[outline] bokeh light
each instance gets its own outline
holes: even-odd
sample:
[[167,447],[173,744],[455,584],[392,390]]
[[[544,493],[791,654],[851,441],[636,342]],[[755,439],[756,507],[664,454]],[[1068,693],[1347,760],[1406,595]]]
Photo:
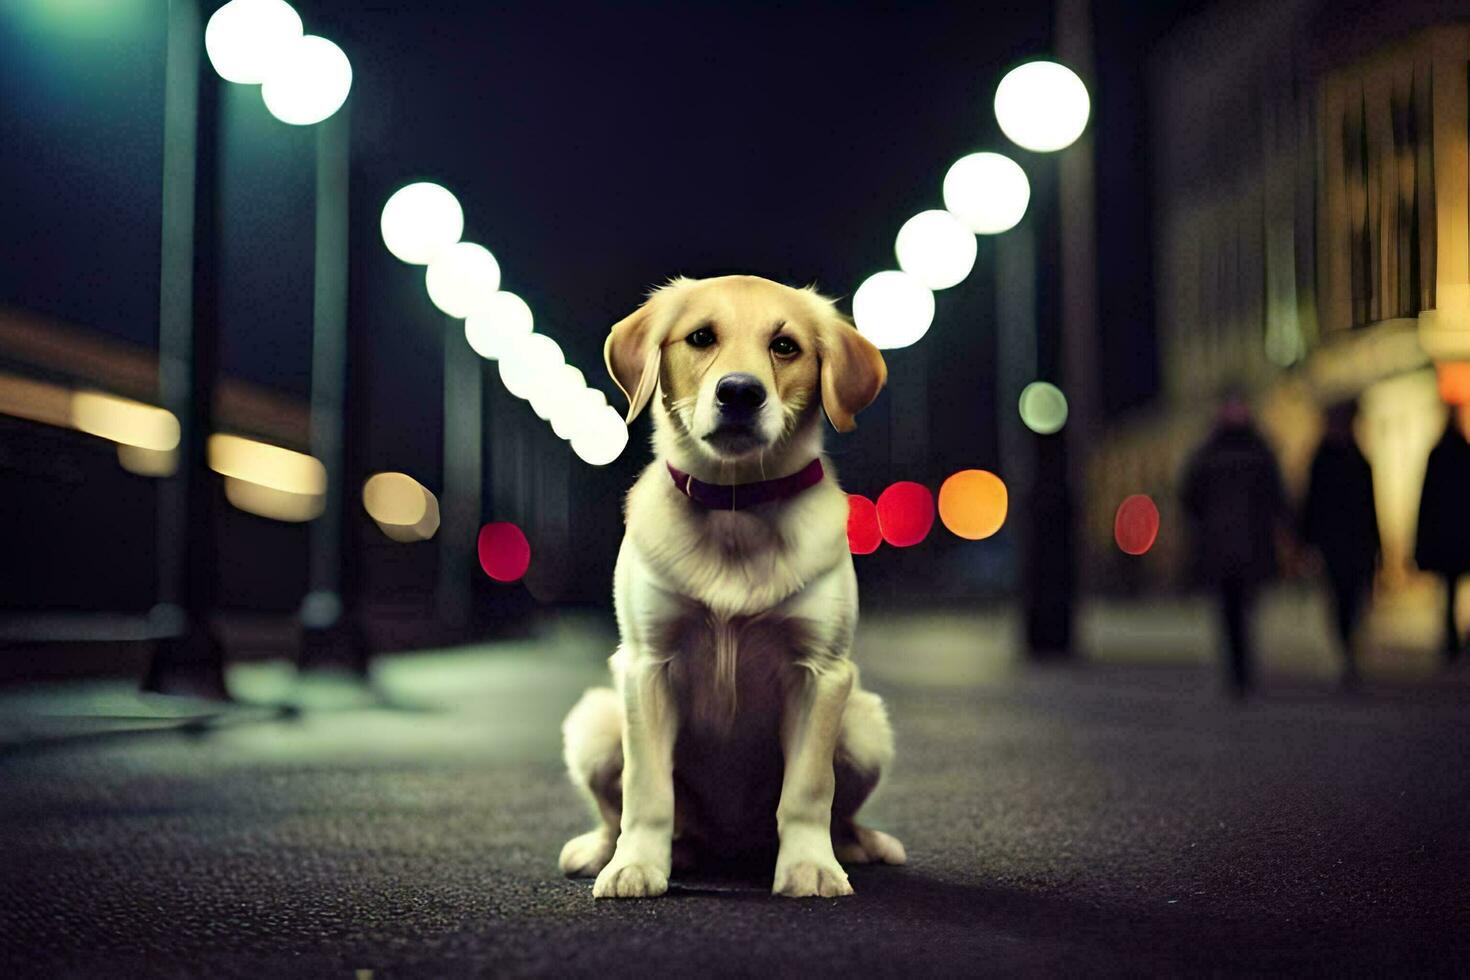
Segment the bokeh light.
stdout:
[[488,298],[482,312],[473,313],[465,321],[466,339],[477,354],[486,359],[499,359],[517,339],[531,334],[534,329],[534,316],[528,304],[518,294],[501,290]]
[[1130,555],[1142,555],[1149,551],[1156,541],[1160,527],[1160,514],[1153,500],[1147,495],[1131,495],[1121,503],[1116,512],[1114,531],[1115,541],[1120,549]]
[[329,39],[313,35],[306,35],[287,42],[282,49],[280,59],[272,64],[262,86],[261,94],[268,111],[280,121],[292,125],[311,125],[327,119],[341,108],[351,90],[352,70],[350,62],[344,52]]
[[364,507],[371,518],[381,524],[412,526],[422,519],[427,510],[427,501],[422,487],[417,480],[407,474],[399,472],[381,472],[373,475],[365,482],[362,493]]
[[585,378],[581,371],[572,365],[564,363],[548,373],[540,384],[533,388],[529,401],[534,413],[543,420],[549,421],[555,412],[556,408],[586,388]]
[[528,400],[542,387],[551,384],[554,376],[564,364],[564,356],[559,346],[550,337],[532,332],[513,341],[499,358],[498,371],[500,378],[506,389],[518,398]]
[[854,323],[858,330],[880,349],[895,349],[909,346],[923,337],[932,323],[935,307],[933,293],[916,278],[903,271],[889,270],[872,275],[857,288],[852,301]]
[[971,273],[977,256],[977,244],[974,234],[954,215],[944,210],[928,210],[920,213],[909,219],[899,230],[895,244],[895,252],[900,268],[931,290],[945,289],[960,283]]
[[971,540],[980,540],[994,535],[1004,524],[1008,510],[1008,493],[1005,483],[990,471],[970,469],[957,472],[948,477],[941,486],[938,499],[939,516],[946,528],[959,537]]
[[873,553],[883,541],[876,504],[864,495],[848,494],[849,512],[847,526],[847,535],[851,553],[863,555]]
[[1024,424],[1033,432],[1044,435],[1054,434],[1063,428],[1068,418],[1068,404],[1062,391],[1054,385],[1043,381],[1029,383],[1023,390],[1019,400],[1019,413]]
[[485,247],[476,243],[460,241],[439,251],[428,265],[425,274],[426,287],[434,305],[449,316],[463,318],[492,309],[493,297],[499,290],[501,275],[498,261]]
[[303,26],[299,15],[286,0],[231,0],[213,13],[206,25],[204,39],[207,54],[213,68],[224,80],[244,84],[258,84],[264,82],[274,64],[279,60],[289,44],[302,36]]
[[1085,129],[1090,113],[1090,100],[1086,86],[1077,74],[1063,65],[1049,61],[1035,61],[1020,66],[1007,73],[997,88],[994,100],[994,111],[1001,129],[1010,140],[1023,148],[1038,152],[1051,152],[1063,149],[1075,142]]
[[161,452],[173,451],[179,445],[181,429],[176,417],[167,410],[129,399],[100,392],[76,391],[70,398],[70,422],[78,430],[122,445]]
[[454,194],[442,186],[431,182],[415,182],[400,188],[389,197],[381,212],[380,227],[385,245],[394,256],[408,264],[428,265],[440,251],[458,242],[463,232],[464,218],[462,207]]
[[224,481],[224,491],[227,502],[241,511],[269,519],[289,523],[300,523],[310,521],[320,516],[325,507],[325,495],[321,493],[299,493],[235,477],[227,477]]
[[599,466],[606,465],[616,460],[627,446],[629,436],[627,427],[620,413],[610,406],[605,405],[589,415],[576,429],[571,440],[571,446],[575,454],[590,465]]
[[493,522],[481,528],[477,541],[477,551],[480,564],[485,573],[494,580],[507,583],[519,580],[526,572],[529,566],[531,554],[528,541],[519,527],[509,522]]
[[976,234],[998,234],[1015,226],[1025,214],[1030,198],[1029,181],[1019,164],[1004,155],[982,151],[963,157],[948,170],[943,183],[943,197],[946,208]]
[[1449,405],[1470,405],[1470,362],[1441,362],[1437,366],[1438,389],[1442,400]]
[[585,425],[596,422],[596,415],[608,404],[605,395],[600,390],[587,388],[579,392],[572,393],[553,407],[549,420],[555,434],[562,439],[570,442]]
[[322,463],[312,456],[243,437],[225,434],[210,435],[207,444],[208,467],[222,475],[286,493],[309,496],[325,494],[326,486],[326,471]]
[[910,547],[923,541],[932,527],[935,515],[934,501],[930,490],[922,484],[909,481],[900,481],[891,485],[881,493],[876,503],[879,527],[884,541],[896,547]]

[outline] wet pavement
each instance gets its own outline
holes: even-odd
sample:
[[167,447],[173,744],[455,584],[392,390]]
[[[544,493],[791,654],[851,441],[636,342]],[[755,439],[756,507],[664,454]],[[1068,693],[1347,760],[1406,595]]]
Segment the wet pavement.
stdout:
[[1385,672],[1354,697],[1334,690],[1329,663],[1267,656],[1263,694],[1241,706],[1221,697],[1211,663],[1118,653],[1088,664],[1043,668],[1015,662],[1007,621],[983,617],[869,617],[857,652],[866,685],[888,698],[899,743],[899,763],[868,816],[907,844],[906,868],[855,868],[853,898],[793,901],[769,897],[769,868],[677,876],[669,896],[645,902],[593,902],[589,883],[560,879],[554,862],[562,841],[590,825],[559,764],[558,722],[585,685],[600,682],[608,637],[572,623],[530,642],[380,660],[376,700],[327,681],[300,686],[280,667],[250,664],[233,675],[238,694],[261,704],[301,701],[299,713],[162,703],[101,682],[0,693],[0,975],[286,976],[645,975],[681,971],[719,975],[1220,974],[1253,972],[1462,974],[1470,969],[1470,695],[1465,676]]

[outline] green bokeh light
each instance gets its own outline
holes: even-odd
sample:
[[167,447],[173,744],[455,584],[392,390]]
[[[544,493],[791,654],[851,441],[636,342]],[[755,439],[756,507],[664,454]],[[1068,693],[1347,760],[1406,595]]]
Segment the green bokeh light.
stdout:
[[1054,434],[1063,428],[1068,418],[1068,403],[1062,391],[1054,385],[1043,381],[1035,381],[1024,387],[1019,400],[1019,413],[1024,424],[1035,433],[1045,435]]

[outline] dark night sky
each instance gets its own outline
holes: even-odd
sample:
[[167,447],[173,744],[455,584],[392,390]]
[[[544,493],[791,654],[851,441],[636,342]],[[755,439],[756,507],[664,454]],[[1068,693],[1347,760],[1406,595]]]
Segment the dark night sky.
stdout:
[[[1050,52],[1050,5],[1029,3],[646,3],[300,2],[306,31],[334,38],[352,58],[354,232],[371,240],[356,273],[355,329],[367,332],[371,359],[372,465],[437,477],[443,320],[426,300],[420,270],[396,262],[378,242],[377,211],[392,189],[417,178],[444,182],[466,206],[466,238],[484,243],[501,259],[505,287],[520,293],[590,382],[612,394],[599,353],[607,328],[668,276],[749,272],[847,297],[868,274],[893,266],[892,237],[910,214],[939,205],[944,169],[967,151],[1003,149],[1029,168],[1051,165],[1009,145],[997,131],[989,105],[996,82],[1014,63]],[[164,0],[66,0],[73,17],[42,14],[43,0],[15,0],[0,13],[0,301],[156,347]],[[254,88],[226,85],[223,100],[223,366],[227,372],[301,396],[309,381],[314,130],[283,126],[267,115]],[[1095,124],[1100,170],[1102,364],[1107,408],[1124,408],[1155,388],[1148,259],[1143,62],[1149,40],[1179,12],[1176,5],[1101,0]],[[983,238],[976,270],[961,286],[938,294],[935,326],[918,346],[888,355],[895,391],[910,377],[926,389],[929,444],[919,459],[904,460],[905,427],[889,392],[861,419],[859,432],[832,443],[849,490],[874,494],[893,479],[937,480],[961,466],[996,467],[996,399],[994,388],[994,242]],[[603,511],[644,461],[641,423],[625,459],[594,474],[577,464],[576,494]],[[566,452],[546,426],[536,426],[537,452]]]

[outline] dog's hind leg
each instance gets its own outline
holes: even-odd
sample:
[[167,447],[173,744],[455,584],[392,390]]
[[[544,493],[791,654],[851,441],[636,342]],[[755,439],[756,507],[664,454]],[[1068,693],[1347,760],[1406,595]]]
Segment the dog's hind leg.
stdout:
[[569,877],[595,877],[612,857],[618,836],[621,811],[621,779],[623,766],[622,735],[623,710],[619,696],[612,688],[600,687],[587,690],[563,722],[564,756],[572,782],[588,799],[600,824],[596,829],[573,838],[564,845],[559,860],[560,869]]
[[835,787],[832,810],[832,834],[835,856],[844,864],[882,863],[903,864],[907,857],[902,843],[891,835],[857,824],[856,813],[877,786],[893,759],[894,751],[892,730],[882,700],[873,692],[854,690],[846,705],[834,763]]

